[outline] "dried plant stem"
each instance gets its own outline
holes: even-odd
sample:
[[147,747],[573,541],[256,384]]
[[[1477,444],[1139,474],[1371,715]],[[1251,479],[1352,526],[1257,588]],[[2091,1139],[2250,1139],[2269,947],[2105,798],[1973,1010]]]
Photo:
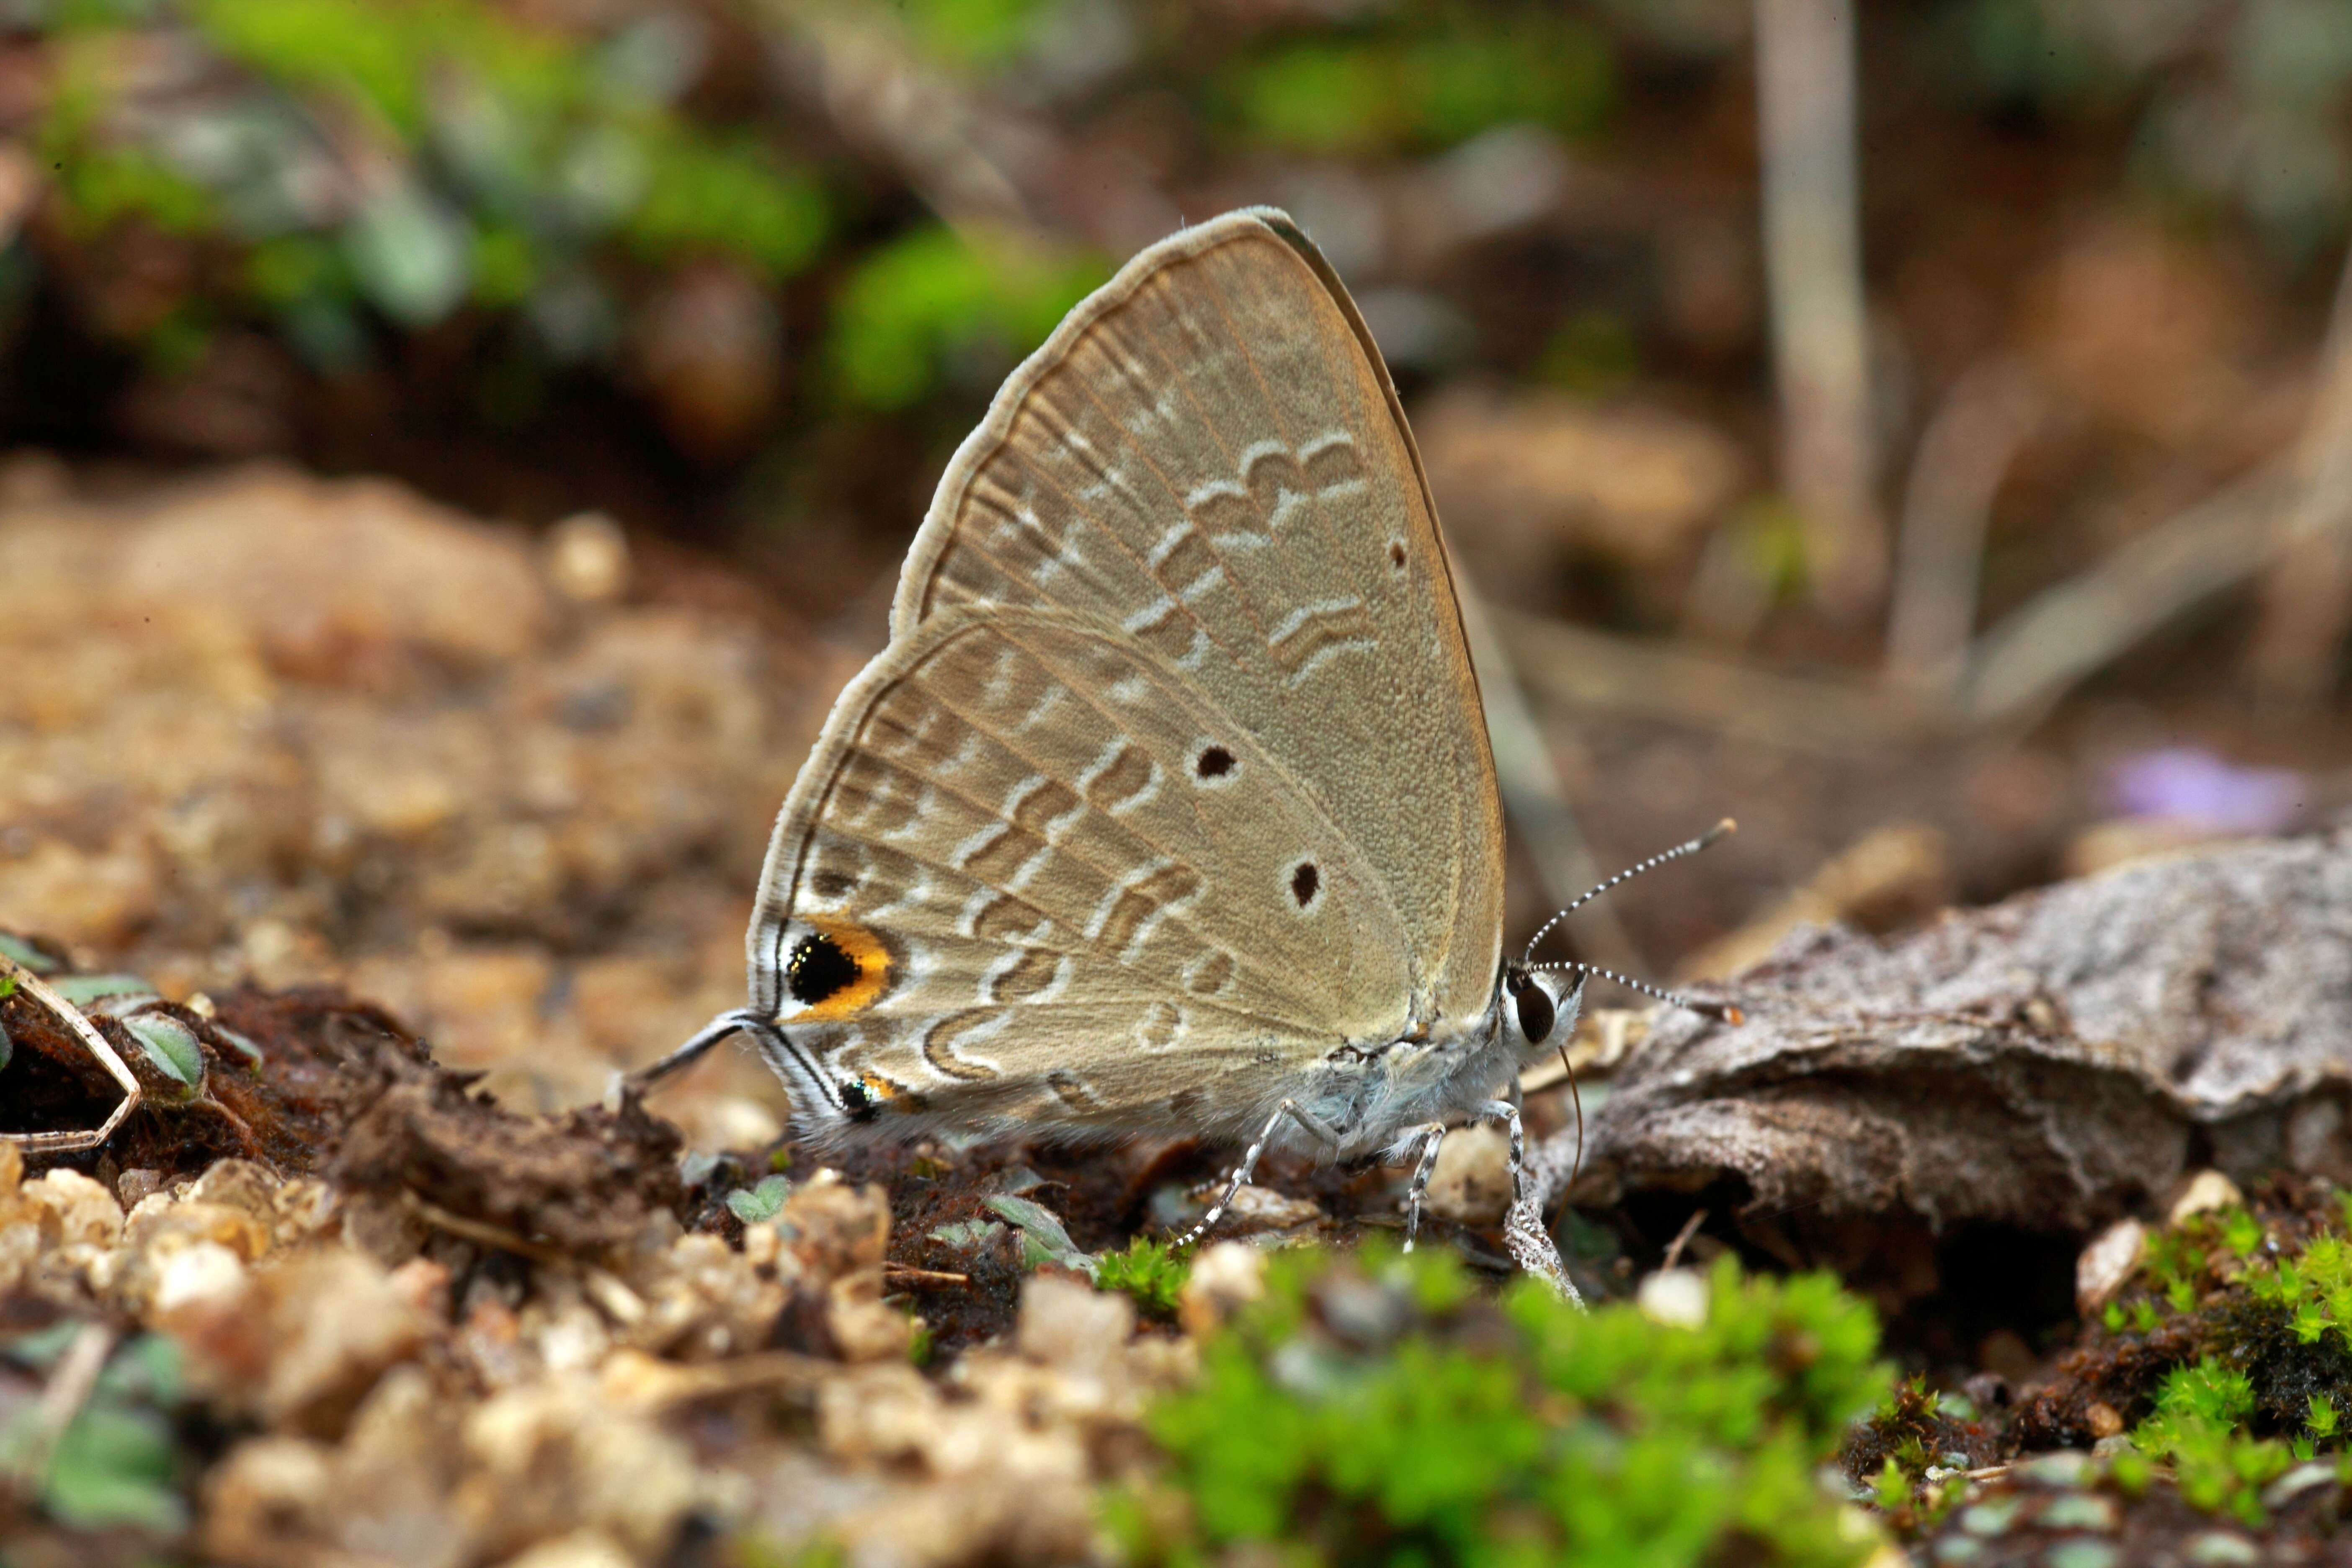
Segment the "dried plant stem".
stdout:
[[1804,516],[1816,602],[1833,615],[1853,620],[1874,609],[1884,591],[1886,547],[1873,495],[1874,467],[1869,378],[1868,323],[1862,270],[1857,160],[1854,7],[1850,0],[1757,0],[1758,95],[1762,162],[1763,238],[1781,431],[1781,478],[1788,494]]
[[987,243],[1037,243],[1055,234],[1076,234],[1110,253],[1126,254],[1160,238],[1181,222],[1177,206],[1120,160],[1097,158],[1063,136],[1044,118],[988,99],[951,73],[924,59],[908,37],[895,8],[824,0],[768,0],[763,10],[784,24],[802,49],[801,83],[847,142],[894,169],[945,224]]
[[2042,403],[2023,370],[2004,360],[1990,360],[1965,371],[1947,394],[1920,439],[1909,476],[1900,523],[1887,641],[1886,673],[1890,679],[1925,694],[1948,697],[1961,679],[1975,616],[1985,537],[1995,496],[2014,456],[2042,416]]
[[[1477,676],[1505,809],[1531,856],[1547,900],[1560,909],[1601,880],[1601,872],[1577,822],[1541,729],[1528,703],[1509,652],[1497,636],[1484,603],[1466,579],[1456,577],[1456,588],[1466,636]],[[1633,972],[1646,968],[1612,908],[1591,902],[1570,918],[1579,951],[1594,962]]]
[[37,1494],[47,1478],[58,1444],[88,1402],[118,1341],[117,1331],[104,1322],[89,1321],[79,1325],[52,1370],[15,1453],[7,1457],[7,1471],[13,1471],[24,1493]]
[[1669,643],[1636,641],[1543,617],[1491,610],[1496,630],[1535,694],[1567,707],[1665,721],[1808,752],[1861,759],[1882,757],[1890,746],[1915,743],[1947,728],[1946,714],[1874,684],[1776,673],[1734,659],[1696,652]]
[[2352,252],[2348,252],[2336,291],[2315,387],[2314,403],[2296,454],[2294,495],[2284,527],[2288,540],[2263,583],[2261,614],[2248,658],[2248,676],[2259,698],[2281,706],[2308,709],[2323,702],[2332,694],[2339,653],[2352,624]]
[[2293,489],[2292,461],[2280,461],[2235,481],[2110,553],[2095,567],[2037,595],[1979,637],[1957,700],[1962,717],[1978,725],[2028,723],[2042,716],[2078,682],[2191,606],[2253,574],[2278,549],[2284,504]]
[[68,1152],[103,1145],[141,1101],[142,1091],[137,1079],[118,1053],[81,1011],[42,981],[37,973],[5,952],[0,952],[0,977],[5,977],[55,1015],[82,1043],[123,1090],[123,1100],[99,1128],[82,1132],[0,1132],[0,1141],[38,1153]]

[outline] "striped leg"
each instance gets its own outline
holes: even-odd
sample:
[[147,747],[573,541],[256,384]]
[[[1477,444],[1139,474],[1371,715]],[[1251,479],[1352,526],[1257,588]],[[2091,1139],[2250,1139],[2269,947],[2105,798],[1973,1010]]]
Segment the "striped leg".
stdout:
[[1410,1252],[1414,1249],[1418,1225],[1426,1194],[1447,1128],[1443,1122],[1433,1121],[1421,1127],[1409,1130],[1399,1145],[1417,1137],[1423,1140],[1421,1154],[1408,1189],[1406,1199],[1407,1233],[1403,1251]]
[[1232,1173],[1223,1193],[1200,1222],[1173,1242],[1173,1249],[1181,1250],[1197,1242],[1223,1216],[1241,1187],[1247,1184],[1263,1152],[1286,1116],[1328,1145],[1338,1146],[1340,1135],[1325,1121],[1286,1098],[1271,1116]]
[[1544,1225],[1540,1204],[1526,1170],[1522,1125],[1517,1108],[1507,1100],[1493,1100],[1477,1107],[1478,1115],[1506,1122],[1509,1142],[1508,1159],[1514,1199],[1505,1219],[1504,1237],[1507,1248],[1523,1271],[1543,1279],[1564,1298],[1580,1309],[1584,1306]]

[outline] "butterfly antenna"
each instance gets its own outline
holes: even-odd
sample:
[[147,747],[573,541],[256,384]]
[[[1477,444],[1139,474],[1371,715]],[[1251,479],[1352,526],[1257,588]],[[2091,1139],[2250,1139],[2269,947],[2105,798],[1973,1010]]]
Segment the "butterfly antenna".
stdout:
[[1746,1022],[1746,1013],[1734,1004],[1701,1000],[1670,991],[1600,966],[1570,961],[1526,966],[1531,972],[1570,972],[1606,979],[1649,996],[1722,1022],[1737,1025]]
[[1548,920],[1535,933],[1523,952],[1522,963],[1530,957],[1538,942],[1570,913],[1629,879],[1673,860],[1699,852],[1737,830],[1736,821],[1727,816],[1702,835],[1672,848],[1651,857],[1611,877],[1576,899]]

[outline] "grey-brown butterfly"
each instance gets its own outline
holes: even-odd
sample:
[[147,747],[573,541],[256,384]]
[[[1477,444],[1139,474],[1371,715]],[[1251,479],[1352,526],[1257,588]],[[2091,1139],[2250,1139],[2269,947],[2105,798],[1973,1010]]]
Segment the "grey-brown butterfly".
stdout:
[[940,1131],[1179,1132],[1255,1142],[1195,1236],[1215,1221],[1271,1140],[1304,1138],[1345,1158],[1419,1151],[1412,1215],[1449,1115],[1496,1116],[1518,1130],[1507,1093],[1529,1053],[1572,1021],[1581,984],[1503,956],[1504,838],[1496,778],[1451,573],[1419,457],[1376,345],[1334,270],[1286,214],[1259,207],[1190,227],[1147,249],[1077,308],[1006,384],[950,465],[901,573],[887,647],[840,696],[775,826],[748,938],[750,1005],[719,1017],[648,1078],[741,1029],[788,1084],[802,1138]]

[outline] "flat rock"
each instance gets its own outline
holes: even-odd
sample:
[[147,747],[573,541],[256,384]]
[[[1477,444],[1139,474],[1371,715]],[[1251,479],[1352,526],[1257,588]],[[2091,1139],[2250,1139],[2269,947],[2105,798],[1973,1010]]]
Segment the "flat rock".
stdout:
[[[1578,1200],[1607,1203],[1646,1189],[1694,1194],[1730,1184],[1743,1220],[1801,1214],[1818,1223],[1908,1215],[1940,1231],[1970,1220],[2084,1235],[2161,1200],[2192,1165],[2210,1164],[2242,1181],[2285,1164],[2340,1182],[2352,1178],[2345,1109],[2352,1089],[2352,828],[2230,847],[2129,866],[1943,919],[1930,927],[1883,942],[1841,928],[1803,927],[1723,989],[1748,1015],[1738,1026],[1665,1009],[1591,1122]],[[1542,1152],[1546,1170],[1566,1172],[1569,1152],[1559,1139]]]

